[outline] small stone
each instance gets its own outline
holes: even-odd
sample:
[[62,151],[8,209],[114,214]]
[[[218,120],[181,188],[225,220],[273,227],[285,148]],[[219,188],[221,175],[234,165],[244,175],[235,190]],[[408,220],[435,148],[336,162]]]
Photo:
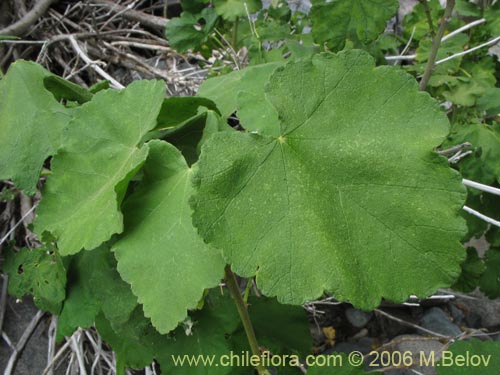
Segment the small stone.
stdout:
[[447,336],[452,337],[456,337],[462,333],[459,327],[451,322],[443,310],[437,307],[432,307],[425,313],[421,321],[421,326],[431,331]]
[[[464,298],[458,297],[457,302],[467,310],[465,323],[470,327],[477,328],[497,329],[495,328],[500,325],[500,299],[491,300],[478,291],[476,291],[467,295],[475,298]],[[477,316],[480,316],[480,322],[477,321]],[[471,316],[469,320],[467,320],[467,316]]]
[[480,315],[474,312],[470,312],[465,318],[465,325],[470,328],[481,328],[482,324],[482,319]]
[[[439,353],[443,348],[443,344],[438,339],[430,340],[418,335],[401,335],[396,337],[392,340],[395,344],[389,348],[394,352],[404,353],[408,352],[412,353],[412,358],[415,364],[415,367],[393,370],[385,372],[386,375],[415,375],[413,374],[433,375],[437,375],[435,368],[431,366],[420,366],[421,352],[424,356],[428,356],[432,353]],[[440,357],[437,355],[436,360]]]
[[369,337],[364,337],[359,340],[350,342],[349,341],[345,342],[341,342],[336,345],[331,352],[339,352],[343,353],[348,354],[354,351],[358,351],[364,354],[368,354],[372,350],[374,346],[374,339]]
[[345,315],[347,319],[352,326],[357,328],[361,328],[365,326],[373,316],[373,313],[369,312],[360,311],[360,310],[350,307],[345,310]]
[[461,325],[459,324],[463,324],[465,316],[464,312],[458,307],[456,305],[452,304],[450,304],[449,307],[450,313],[455,323]]

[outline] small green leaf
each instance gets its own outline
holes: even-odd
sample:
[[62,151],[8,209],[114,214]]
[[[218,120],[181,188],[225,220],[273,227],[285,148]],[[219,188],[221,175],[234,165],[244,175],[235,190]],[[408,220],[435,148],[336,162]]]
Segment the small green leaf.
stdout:
[[[459,34],[454,37],[443,42],[438,51],[437,59],[438,61],[452,55],[463,51],[469,40],[468,36],[464,34]],[[432,86],[438,86],[443,84],[439,81],[439,77],[443,75],[451,75],[459,70],[462,58],[454,58],[454,59],[436,66],[433,72],[433,79],[428,83]],[[423,73],[429,57],[432,46],[432,42],[431,38],[426,38],[420,42],[416,52],[417,56],[417,61],[419,64],[408,67],[408,70],[415,71]]]
[[86,277],[88,280],[91,291],[99,302],[104,314],[113,326],[127,322],[137,305],[137,298],[133,295],[130,285],[123,281],[116,269],[116,260],[107,243],[98,248],[89,252],[83,252],[84,256],[88,258],[88,264]]
[[340,50],[344,47],[346,40],[350,40],[358,44],[365,45],[373,41],[383,32],[388,20],[395,15],[399,4],[397,0],[313,0],[310,13],[312,24],[312,32],[316,42],[320,44],[326,44],[331,50],[336,51]]
[[95,94],[92,100],[76,109],[73,119],[68,129],[63,146],[52,160],[52,173],[44,187],[43,198],[38,208],[35,229],[39,235],[49,231],[57,240],[61,255],[75,254],[82,249],[91,250],[123,230],[122,215],[119,208],[128,183],[147,157],[148,147],[140,144],[145,134],[155,127],[157,118],[164,95],[164,83],[157,81],[137,81],[122,91],[106,90]]
[[198,13],[200,12],[206,7],[210,0],[181,0],[181,4],[183,11],[185,11],[191,13]]
[[454,289],[466,293],[472,292],[479,284],[479,281],[485,269],[485,265],[482,259],[478,255],[476,248],[468,247],[467,250],[467,256],[466,260],[462,264],[462,273],[458,279],[452,287]]
[[472,124],[468,125],[455,125],[447,141],[442,147],[445,148],[468,142],[472,144],[473,153],[460,161],[458,165],[460,171],[463,177],[475,181],[485,184],[491,185],[496,181],[500,182],[500,163],[496,162],[500,159],[500,129],[496,126],[492,126],[485,124]]
[[477,3],[476,5],[468,0],[457,0],[455,6],[454,11],[455,11],[460,15],[466,17],[474,17],[481,18],[481,10]]
[[198,236],[191,222],[191,212],[188,202],[192,190],[191,183],[192,170],[188,167],[180,152],[171,145],[162,141],[149,141],[150,153],[144,168],[144,177],[140,186],[124,204],[125,226],[126,233],[112,246],[118,261],[118,271],[124,279],[132,285],[132,290],[144,307],[145,315],[150,318],[159,332],[166,333],[173,329],[186,317],[188,309],[195,308],[205,289],[218,285],[223,275],[224,262],[218,251],[209,248]]
[[[183,12],[180,17],[172,18],[167,24],[165,31],[165,35],[171,46],[180,52],[186,52],[191,49],[196,51],[200,49],[204,43],[206,43],[210,34],[215,26],[218,17],[213,8],[206,8],[199,14],[194,14],[187,12]],[[203,22],[199,23],[201,19]]]
[[496,298],[500,297],[500,249],[496,248],[490,248],[485,255],[486,259],[485,261],[486,269],[481,277],[480,282],[480,289],[490,298]]
[[155,357],[159,347],[169,344],[166,336],[162,336],[154,329],[149,320],[145,319],[141,306],[137,306],[127,321],[121,324],[112,325],[105,315],[101,313],[96,318],[95,325],[102,338],[112,347],[118,358],[122,360],[127,368],[141,369],[151,364]]
[[488,89],[493,88],[496,82],[495,73],[495,64],[491,58],[486,58],[479,61],[474,61],[472,64],[469,62],[462,64],[461,71],[467,71],[467,76],[458,77],[454,84],[451,84],[449,89],[443,92],[443,96],[448,100],[456,104],[464,106],[474,106],[478,98],[485,94]]
[[[467,233],[462,240],[463,244],[468,241],[474,237],[479,238],[485,233],[488,228],[488,223],[481,219],[465,211],[462,211],[461,214],[467,222]],[[468,189],[468,193],[466,203],[465,205],[480,212],[484,212],[484,206],[481,200],[483,196],[482,194],[478,194],[478,191],[473,189]]]
[[496,37],[496,36],[500,35],[500,4],[498,1],[485,10],[484,14],[484,18],[486,18],[486,27],[492,36]]
[[[91,327],[94,323],[95,319],[101,308],[100,303],[92,288],[89,277],[92,273],[94,262],[94,252],[81,252],[69,258],[68,273],[67,294],[58,322],[58,328],[57,333],[58,341],[61,341],[64,336],[71,336],[78,327],[85,328]],[[101,287],[107,287],[102,284]]]
[[215,0],[213,1],[216,12],[225,20],[230,21],[234,21],[239,17],[247,17],[247,14],[252,14],[258,11],[262,8],[262,4],[261,0],[247,0],[243,1],[239,0]]
[[44,78],[43,82],[46,89],[50,91],[56,98],[59,102],[62,99],[79,102],[78,103],[82,104],[91,100],[92,98],[92,93],[78,85],[57,76],[52,75]]
[[484,111],[489,115],[500,115],[500,88],[493,87],[486,90],[482,96],[478,98],[476,103],[478,109]]
[[32,62],[17,60],[10,68],[4,78],[0,82],[0,179],[10,179],[21,189],[30,195],[35,193],[38,180],[44,161],[56,152],[61,143],[61,135],[70,120],[69,113],[44,86],[44,79],[53,75],[40,66]]
[[245,277],[257,275],[257,283],[266,295],[277,296],[280,302],[299,304],[318,297],[326,290],[332,291],[337,299],[347,300],[364,309],[370,309],[378,305],[382,297],[397,301],[406,300],[409,294],[428,295],[440,287],[449,286],[458,276],[465,253],[460,242],[465,232],[464,220],[459,215],[465,199],[465,191],[458,173],[449,168],[447,160],[433,152],[449,131],[447,118],[428,94],[420,92],[414,79],[400,70],[386,66],[375,68],[373,60],[366,52],[352,50],[336,54],[320,54],[309,60],[288,63],[274,72],[266,89],[267,100],[276,108],[280,121],[277,137],[239,132],[216,134],[203,145],[195,180],[196,192],[192,198],[193,221],[204,240],[223,250],[224,256],[238,274]]
[[93,94],[95,94],[100,91],[105,90],[110,88],[110,84],[109,81],[105,80],[93,84],[89,89],[89,93],[90,92]]
[[489,244],[493,247],[500,247],[500,228],[495,226],[491,226],[487,232],[486,235],[486,239]]
[[66,274],[65,268],[59,255],[54,249],[47,245],[36,249],[31,250],[24,248],[16,253],[9,251],[5,251],[5,262],[3,266],[3,271],[7,273],[9,277],[8,292],[20,299],[26,294],[31,294],[37,307],[42,310],[51,312],[53,314],[59,314],[62,302],[65,298]]
[[19,37],[15,36],[4,35],[0,35],[0,40],[16,40],[20,39]]

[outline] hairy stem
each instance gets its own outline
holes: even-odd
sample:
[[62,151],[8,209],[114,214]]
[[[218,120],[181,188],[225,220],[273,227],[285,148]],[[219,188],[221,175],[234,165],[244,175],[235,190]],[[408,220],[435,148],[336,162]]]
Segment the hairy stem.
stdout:
[[[259,347],[251,321],[248,313],[247,306],[245,302],[242,297],[239,287],[237,283],[236,278],[229,265],[226,265],[225,270],[225,281],[228,288],[232,296],[238,311],[241,320],[244,327],[247,338],[253,355],[260,357],[261,356]],[[268,375],[267,370],[260,364],[256,368],[259,375]]]
[[438,51],[441,44],[441,40],[444,34],[451,17],[453,9],[455,5],[455,0],[448,0],[446,6],[445,11],[438,30],[436,35],[434,36],[429,57],[423,76],[420,82],[420,90],[423,91],[426,89],[428,83],[435,65],[436,60]]

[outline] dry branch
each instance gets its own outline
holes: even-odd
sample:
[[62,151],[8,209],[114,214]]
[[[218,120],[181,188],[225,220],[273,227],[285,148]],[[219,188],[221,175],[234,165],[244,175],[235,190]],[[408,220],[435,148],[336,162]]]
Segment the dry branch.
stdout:
[[27,34],[30,28],[48,9],[52,4],[57,2],[59,0],[38,0],[35,4],[31,10],[23,17],[19,20],[13,24],[5,28],[0,30],[0,35],[21,36]]
[[162,33],[168,21],[167,19],[144,13],[115,3],[109,0],[94,0],[93,3],[97,4],[109,9],[112,13],[119,13],[122,17],[131,21],[138,22],[142,25],[148,27],[159,30]]

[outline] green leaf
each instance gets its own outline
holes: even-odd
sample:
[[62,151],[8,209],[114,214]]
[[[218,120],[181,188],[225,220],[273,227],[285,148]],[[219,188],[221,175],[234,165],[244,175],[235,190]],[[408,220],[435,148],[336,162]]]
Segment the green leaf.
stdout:
[[[203,44],[207,42],[208,38],[216,23],[218,18],[216,12],[211,8],[206,8],[199,14],[194,14],[186,12],[183,12],[180,17],[173,18],[166,24],[165,35],[171,46],[181,53],[186,52],[191,49],[196,50],[194,51],[200,50]],[[202,24],[200,24],[200,20],[202,20]]]
[[481,277],[480,282],[480,289],[490,298],[495,298],[500,297],[500,249],[496,248],[490,248],[485,255],[486,259],[485,261],[486,269]]
[[198,160],[202,144],[214,134],[220,131],[234,131],[226,122],[222,120],[218,114],[212,111],[207,111],[193,118],[180,126],[175,128],[168,132],[164,137],[171,144],[181,151],[186,161],[190,166]]
[[159,347],[167,343],[167,338],[158,334],[149,321],[144,318],[143,312],[141,307],[137,306],[133,312],[129,320],[119,325],[112,325],[104,314],[99,314],[96,318],[95,324],[98,331],[101,336],[112,348],[119,360],[123,361],[126,367],[141,369],[151,364]]
[[[415,40],[419,41],[426,36],[430,35],[429,26],[424,5],[419,1],[413,8],[411,12],[404,17],[403,22],[403,32],[406,34],[404,39],[408,39],[413,34]],[[442,17],[444,10],[439,1],[427,1],[427,6],[429,7],[434,28],[438,27],[436,23]],[[452,25],[448,25],[448,30],[452,29]],[[453,20],[449,21],[453,23]]]
[[467,17],[475,17],[480,18],[481,16],[481,10],[478,5],[473,3],[468,0],[456,0],[456,4],[454,9],[459,15]]
[[482,96],[478,98],[476,103],[479,110],[484,111],[489,115],[497,114],[496,115],[500,114],[500,88],[493,87],[486,90]]
[[209,2],[209,0],[181,0],[181,5],[183,10],[192,13],[198,13],[202,11],[206,6]]
[[[462,52],[469,40],[468,36],[464,34],[459,34],[454,37],[443,42],[438,51],[437,60],[440,60],[450,56],[456,53]],[[462,58],[454,58],[454,59],[436,66],[433,73],[433,79],[429,82],[433,87],[444,84],[439,81],[439,76],[453,74],[459,70]],[[418,65],[410,66],[407,69],[423,73],[429,57],[432,46],[432,40],[428,37],[420,42],[416,52]]]
[[85,257],[88,257],[88,266],[86,270],[89,284],[92,294],[99,303],[102,310],[105,316],[110,322],[112,326],[123,324],[128,321],[137,304],[137,298],[133,295],[130,285],[123,281],[116,269],[116,261],[113,254],[110,249],[107,243],[98,248],[89,252],[85,252]]
[[250,68],[247,69],[236,71],[220,76],[207,79],[200,87],[196,96],[204,97],[209,99],[216,103],[217,107],[221,114],[222,118],[226,119],[228,117],[237,109],[237,99],[235,93],[239,91],[240,83],[242,77]]
[[266,84],[269,80],[269,78],[276,68],[283,65],[283,63],[269,63],[262,65],[256,66],[242,76],[240,83],[240,90],[237,95],[237,113],[241,124],[246,130],[256,132],[261,134],[278,136],[279,123],[278,114],[276,110],[266,98],[264,89]]
[[456,341],[446,350],[441,353],[441,359],[436,365],[436,370],[439,375],[496,375],[500,366],[500,342],[486,341],[481,341],[476,339],[472,339],[467,341]]
[[[69,258],[67,290],[67,294],[58,322],[57,338],[59,342],[65,336],[70,336],[78,327],[85,328],[89,328],[94,324],[95,318],[99,312],[101,307],[99,301],[94,293],[90,280],[90,276],[94,265],[94,252],[82,252]],[[101,287],[107,287],[102,284]]]
[[[293,359],[297,363],[304,359],[306,355],[310,354],[313,345],[308,321],[306,314],[302,306],[295,306],[279,304],[276,300],[263,297],[251,297],[249,301],[248,309],[259,345],[265,351],[269,351],[272,355],[281,357],[288,356],[287,364],[293,363]],[[240,328],[231,336],[232,348],[233,352],[238,354],[248,350],[248,340],[241,325]],[[278,374],[289,373],[296,374],[298,369],[286,366],[277,367]],[[248,374],[249,369],[244,367],[242,369],[234,368],[232,374]]]
[[247,17],[247,11],[245,8],[245,3],[248,10],[248,14],[252,14],[258,11],[262,8],[262,4],[261,0],[248,0],[244,1],[238,0],[213,0],[216,12],[226,20],[230,21],[234,21],[239,17]]
[[173,359],[175,357],[191,356],[197,358],[202,355],[205,359],[214,356],[216,361],[223,355],[230,354],[232,347],[229,338],[232,333],[238,329],[241,323],[235,306],[225,289],[225,297],[220,295],[219,290],[213,290],[206,299],[202,311],[193,311],[185,322],[176,329],[171,340],[158,351],[157,359],[161,366],[162,371],[179,375],[217,375],[232,374],[233,369],[229,366],[206,366],[201,363],[197,366],[193,365],[176,366]]
[[55,97],[59,101],[62,99],[70,100],[71,101],[75,101],[82,104],[91,100],[93,95],[92,93],[78,85],[57,76],[51,75],[44,78],[43,82],[46,89],[50,91]]
[[462,272],[460,276],[456,282],[452,287],[454,289],[466,293],[472,292],[479,284],[479,281],[485,269],[485,265],[481,258],[479,258],[476,248],[469,247],[467,250],[467,256],[466,260],[462,264]]
[[468,125],[458,125],[454,127],[447,141],[442,148],[446,148],[466,142],[471,142],[474,152],[460,161],[458,165],[461,173],[463,177],[475,181],[485,184],[490,185],[496,181],[500,181],[500,164],[496,161],[500,160],[500,131],[497,126],[492,126],[485,124],[472,124]]
[[113,234],[123,232],[122,216],[119,207],[129,181],[145,160],[149,149],[140,143],[145,134],[156,125],[156,121],[164,95],[164,83],[157,81],[138,81],[121,91],[108,90],[97,93],[91,101],[76,109],[74,117],[69,126],[63,146],[53,159],[51,165],[53,172],[44,188],[43,197],[37,211],[38,216],[35,222],[35,229],[39,235],[49,231],[57,240],[61,254],[65,255],[77,253],[83,248],[91,250],[109,239]]
[[387,21],[396,14],[399,4],[397,0],[313,0],[310,15],[312,23],[312,32],[316,42],[320,44],[326,44],[329,49],[336,51],[340,50],[344,47],[346,40],[350,40],[358,44],[365,45],[373,41],[384,31]]
[[471,106],[475,105],[478,98],[486,93],[486,91],[494,86],[496,82],[495,73],[495,65],[492,59],[488,57],[480,61],[475,61],[471,64],[470,62],[463,64],[462,71],[468,71],[466,77],[459,77],[455,84],[452,84],[449,90],[443,92],[443,96],[448,100],[456,104],[464,106]]
[[26,294],[31,294],[37,307],[44,311],[48,311],[54,314],[59,314],[62,302],[65,298],[66,275],[66,271],[62,262],[61,258],[54,249],[47,245],[36,249],[31,250],[24,248],[16,253],[9,251],[5,251],[5,262],[3,266],[3,270],[9,277],[9,281],[8,290],[11,295],[21,298]]
[[44,161],[56,152],[60,145],[62,132],[70,119],[69,114],[66,110],[44,86],[44,78],[53,76],[36,63],[19,60],[10,66],[10,68],[0,84],[0,179],[10,179],[21,189],[30,195],[34,194],[39,177]]
[[187,315],[187,310],[196,307],[205,289],[217,285],[223,276],[224,261],[218,252],[208,247],[198,236],[191,222],[191,212],[188,202],[192,190],[191,181],[192,170],[188,167],[180,152],[171,145],[162,141],[149,141],[150,153],[144,168],[144,178],[138,189],[124,204],[125,226],[125,234],[112,246],[118,261],[118,271],[124,279],[132,285],[132,290],[144,307],[145,315],[150,318],[159,332],[166,333],[175,328]]
[[486,234],[486,239],[489,244],[494,247],[500,247],[500,229],[499,227],[491,226]]
[[[245,127],[249,130],[257,130],[263,126],[270,127],[272,126],[267,126],[267,122],[275,123],[277,119],[272,120],[276,115],[274,110],[267,101],[264,96],[264,86],[268,81],[270,76],[275,69],[282,64],[274,62],[250,67],[221,76],[207,79],[200,87],[197,95],[212,100],[220,111],[222,117],[226,118],[238,110],[244,110],[242,121],[249,123]],[[255,100],[254,107],[258,108],[259,117],[255,116],[247,106],[242,108],[239,104],[241,94],[247,104],[250,100]],[[262,125],[258,123],[259,118],[263,113],[266,123]]]
[[[461,214],[467,222],[467,233],[461,241],[465,243],[474,237],[479,239],[485,233],[488,228],[489,224],[483,220],[465,211],[462,211]],[[469,187],[466,203],[465,205],[480,212],[484,212],[484,206],[480,199],[484,196],[482,194],[478,194],[477,190],[471,189]]]
[[95,94],[100,91],[105,90],[110,88],[110,84],[109,81],[105,80],[93,84],[89,89],[89,93],[90,92],[93,94]]
[[459,214],[465,199],[465,189],[458,174],[449,168],[447,160],[433,152],[448,132],[448,121],[434,100],[418,90],[415,80],[404,72],[387,66],[375,68],[373,60],[366,52],[352,50],[336,54],[321,54],[308,61],[291,62],[275,71],[266,89],[267,100],[275,106],[281,121],[277,137],[237,132],[214,135],[203,147],[195,179],[196,191],[192,200],[194,223],[204,240],[221,249],[236,273],[245,277],[257,275],[257,283],[266,295],[277,296],[280,302],[298,304],[317,298],[326,290],[332,291],[337,299],[346,300],[363,309],[371,309],[379,304],[381,297],[403,302],[411,293],[423,296],[452,283],[458,276],[464,253],[460,240],[465,233],[464,221]]
[[[243,362],[244,354],[249,352],[248,342],[233,302],[227,290],[221,296],[219,290],[215,289],[209,293],[202,311],[195,311],[190,313],[190,318],[173,333],[172,339],[159,350],[158,360],[161,364],[162,372],[180,374],[207,374],[211,375],[232,374],[248,374],[252,372],[247,363]],[[309,353],[312,347],[308,320],[302,307],[280,305],[274,299],[260,298],[250,298],[249,312],[260,346],[274,355],[294,355],[302,357]],[[177,355],[181,357],[187,354],[194,357],[202,355],[209,359],[213,356],[215,363],[211,366],[206,366],[200,361],[199,366],[175,366],[172,357]],[[234,356],[232,364],[224,365],[221,361],[223,355],[230,356]],[[288,374],[290,369],[279,367],[278,374]]]
[[500,33],[500,3],[496,2],[496,3],[485,10],[484,14],[484,18],[486,18],[486,27],[492,36],[497,37]]
[[98,248],[91,251],[86,251],[69,257],[68,278],[68,295],[65,301],[59,320],[58,337],[69,336],[79,327],[88,328],[93,325],[101,309],[110,325],[119,329],[133,319],[133,313],[137,306],[137,298],[132,294],[130,286],[121,279],[116,269],[116,262],[108,244],[104,244]]
[[208,99],[200,97],[171,97],[164,100],[159,113],[155,130],[164,129],[170,129],[176,127],[182,127],[183,124],[204,112],[207,110],[212,110],[218,112],[217,108],[215,103]]

